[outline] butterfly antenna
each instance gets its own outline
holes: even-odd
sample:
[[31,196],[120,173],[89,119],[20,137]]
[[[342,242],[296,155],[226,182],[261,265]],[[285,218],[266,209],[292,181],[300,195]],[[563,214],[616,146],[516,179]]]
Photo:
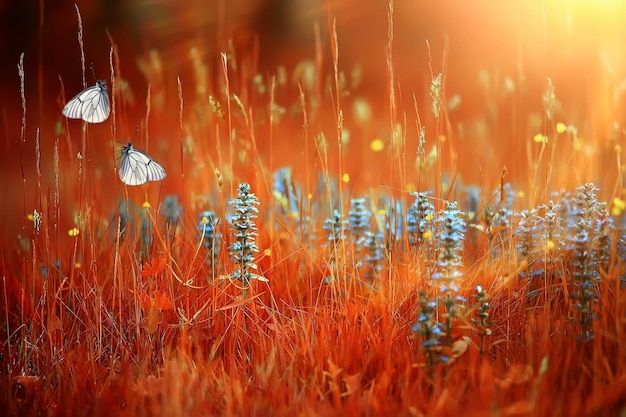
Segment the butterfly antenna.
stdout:
[[90,69],[92,73],[92,75],[94,78],[94,80],[97,80],[97,76],[96,78],[95,73],[93,62],[91,62],[90,65]]
[[135,141],[138,134],[139,129],[137,124],[135,131],[134,137],[133,138],[133,143],[132,141],[133,145]]

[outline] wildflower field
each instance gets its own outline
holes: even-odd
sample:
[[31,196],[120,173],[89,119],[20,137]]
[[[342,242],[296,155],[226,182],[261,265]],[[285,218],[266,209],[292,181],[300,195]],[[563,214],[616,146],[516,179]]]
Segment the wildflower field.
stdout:
[[[217,1],[41,2],[29,12],[17,3],[2,7],[5,37],[1,79],[2,192],[0,314],[0,408],[5,415],[28,416],[626,416],[626,238],[623,148],[626,142],[626,6],[617,1],[555,0],[521,2],[387,1]],[[81,115],[82,103],[106,95],[97,117]],[[149,168],[146,179],[130,169],[130,159]]]

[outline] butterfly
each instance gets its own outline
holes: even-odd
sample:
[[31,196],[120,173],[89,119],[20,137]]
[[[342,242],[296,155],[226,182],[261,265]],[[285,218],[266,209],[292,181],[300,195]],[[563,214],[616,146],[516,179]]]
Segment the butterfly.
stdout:
[[105,81],[97,80],[96,85],[89,87],[85,89],[67,102],[62,111],[63,115],[69,118],[76,119],[81,119],[90,123],[100,123],[106,120],[109,116],[111,109],[108,94],[108,89]]
[[147,154],[139,149],[134,148],[133,144],[129,142],[122,147],[119,168],[119,176],[122,182],[128,185],[134,186],[143,184],[148,181],[158,181],[166,178],[166,172],[162,165],[161,165]]

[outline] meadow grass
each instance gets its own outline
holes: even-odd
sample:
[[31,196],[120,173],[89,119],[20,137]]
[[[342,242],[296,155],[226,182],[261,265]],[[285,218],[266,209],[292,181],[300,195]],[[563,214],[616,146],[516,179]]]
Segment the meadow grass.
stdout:
[[[166,76],[157,50],[139,64],[148,81],[145,113],[132,120],[127,85],[115,40],[111,36],[110,83],[113,113],[102,127],[59,118],[58,132],[28,131],[24,85],[30,75],[19,65],[23,106],[19,173],[10,178],[14,204],[12,225],[4,225],[0,367],[3,409],[10,415],[520,415],[622,415],[626,412],[625,257],[622,137],[610,142],[575,127],[586,119],[566,120],[557,109],[558,92],[546,77],[539,122],[518,137],[508,138],[527,151],[505,166],[484,136],[473,145],[454,121],[453,98],[446,95],[446,49],[441,63],[429,55],[425,91],[402,96],[394,66],[394,10],[389,2],[386,90],[375,102],[362,97],[350,62],[341,62],[342,50],[332,18],[324,38],[317,27],[316,55],[292,68],[277,67],[276,73],[259,74],[254,60],[224,45],[223,53],[207,59],[197,47],[190,54],[190,71],[165,92],[158,88]],[[169,174],[163,182],[128,188],[117,179],[118,140],[139,126],[138,144],[163,164]],[[487,104],[497,107],[497,94],[523,94],[517,90],[486,96]],[[464,177],[481,170],[481,184],[466,183]],[[486,119],[477,123],[494,129],[498,121]],[[537,120],[530,111],[517,117]]]

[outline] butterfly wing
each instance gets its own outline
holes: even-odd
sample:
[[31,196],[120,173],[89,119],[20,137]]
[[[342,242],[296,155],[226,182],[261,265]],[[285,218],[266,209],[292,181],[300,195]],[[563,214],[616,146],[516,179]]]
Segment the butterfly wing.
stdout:
[[108,90],[105,82],[98,80],[95,86],[89,87],[78,94],[69,101],[62,110],[62,114],[69,118],[80,119],[90,123],[100,123],[104,121],[109,117],[111,108],[108,94]]
[[146,182],[146,175],[139,165],[137,158],[131,154],[135,151],[131,143],[125,145],[121,151],[121,155],[119,169],[118,173],[121,181],[128,185],[140,185]]
[[85,93],[86,89],[84,91],[80,93],[67,102],[62,111],[63,115],[69,118],[76,119],[82,119],[82,102],[80,96]]
[[144,154],[146,157],[150,158],[150,162],[148,164],[146,168],[147,178],[148,181],[158,181],[163,180],[166,176],[166,172],[162,165],[161,166],[158,162]]
[[128,185],[134,186],[143,184],[148,181],[158,181],[164,179],[166,175],[165,169],[157,162],[143,151],[135,148],[129,143],[124,146],[121,152],[121,156],[119,170],[119,176],[122,182]]
[[110,103],[108,95],[108,90],[105,82],[98,80],[95,86],[90,89],[89,93],[85,95],[82,107],[82,119],[87,122],[92,123],[100,123],[104,121],[109,117],[111,108],[110,107]]

